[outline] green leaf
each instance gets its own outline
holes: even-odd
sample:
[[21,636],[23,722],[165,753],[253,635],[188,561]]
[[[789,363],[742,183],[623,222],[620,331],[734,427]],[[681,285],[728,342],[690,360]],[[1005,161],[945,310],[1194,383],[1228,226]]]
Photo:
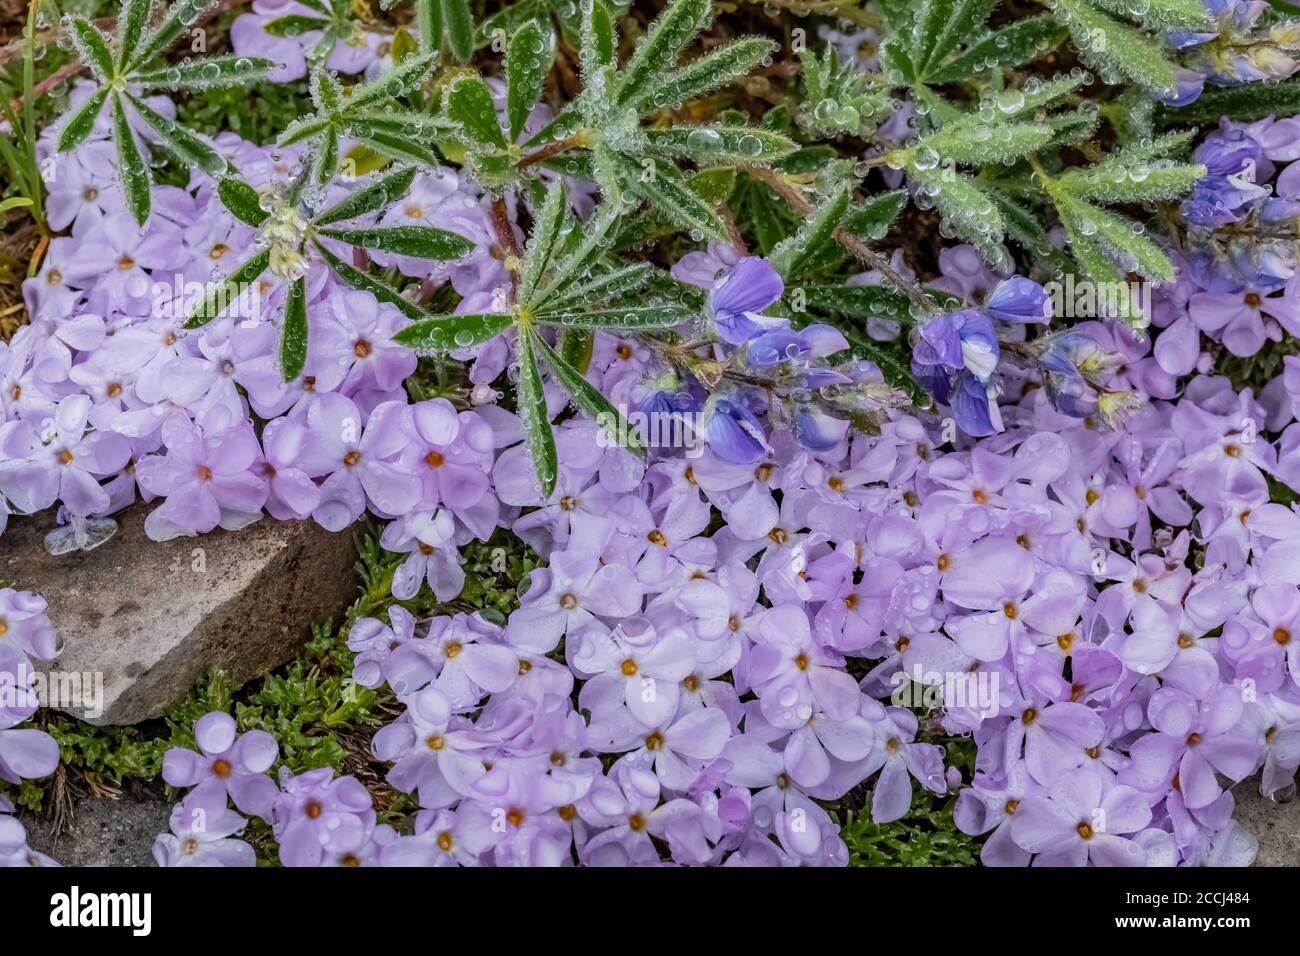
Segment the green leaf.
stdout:
[[314,160],[313,179],[317,186],[323,189],[332,181],[338,169],[340,146],[337,127],[331,126],[326,131],[323,141],[318,148]]
[[1203,165],[1176,165],[1168,163],[1150,165],[1140,164],[1102,168],[1103,164],[1085,169],[1069,169],[1059,180],[1075,196],[1109,203],[1149,203],[1177,198],[1186,194],[1205,175],[1206,169]]
[[243,85],[265,78],[266,74],[276,66],[267,58],[239,56],[233,55],[200,59],[132,76],[132,82],[148,89],[161,89],[169,92],[186,91],[190,92]]
[[644,457],[647,451],[644,441],[619,410],[604,396],[575,368],[567,362],[548,344],[540,336],[532,335],[531,340],[541,352],[555,380],[568,393],[571,403],[602,429],[607,437],[638,456]]
[[508,48],[505,70],[508,82],[507,95],[507,114],[509,126],[509,142],[516,142],[530,113],[540,96],[543,84],[552,67],[554,55],[554,33],[536,20],[524,24],[512,37]]
[[105,104],[110,91],[108,86],[101,86],[79,107],[72,114],[60,131],[58,142],[58,152],[70,151],[83,143],[93,130],[96,121]]
[[216,177],[224,174],[228,167],[227,159],[188,130],[174,121],[156,112],[143,101],[128,92],[127,97],[137,113],[158,135],[164,147],[181,163],[198,167],[210,176]]
[[561,358],[581,373],[585,374],[590,365],[594,346],[594,332],[586,330],[565,330],[561,335],[560,348]]
[[128,208],[138,225],[144,226],[150,216],[151,202],[151,184],[147,168],[136,144],[121,98],[114,94],[113,102],[114,138],[116,142],[118,155],[118,170]]
[[687,158],[698,164],[764,165],[788,155],[797,149],[797,144],[785,136],[759,127],[702,126],[683,126],[644,130],[646,137],[651,146],[669,155]]
[[70,36],[79,58],[89,67],[96,79],[103,83],[109,82],[115,74],[115,64],[106,36],[92,23],[84,17],[72,17],[70,25]]
[[517,293],[519,301],[529,303],[552,256],[565,218],[567,205],[562,184],[557,181],[548,187],[545,199],[534,221],[533,229],[528,241],[524,265],[519,281]]
[[950,168],[941,166],[923,169],[913,165],[909,169],[921,190],[932,200],[953,232],[976,248],[989,263],[997,267],[1009,266],[1007,251],[1000,246],[1005,231],[999,210],[980,190],[971,179]]
[[389,72],[353,88],[346,102],[346,108],[352,112],[359,112],[365,108],[375,106],[387,100],[400,98],[409,94],[420,87],[433,68],[438,58],[437,52],[428,52],[416,57],[409,57]]
[[416,28],[419,35],[421,50],[427,54],[435,53],[440,47],[443,33],[441,0],[415,0]]
[[117,58],[118,69],[125,69],[137,49],[153,7],[153,0],[125,0],[119,23],[120,46]]
[[346,229],[323,228],[319,230],[321,235],[356,246],[429,260],[450,260],[462,257],[474,248],[473,243],[458,234],[427,226],[411,225],[386,228],[368,228]]
[[680,53],[711,18],[711,0],[671,0],[667,8],[651,25],[646,35],[637,45],[636,50],[619,77],[615,100],[619,105],[627,105],[634,102],[659,79],[662,72],[675,63]]
[[535,343],[540,340],[533,330],[525,326],[520,331],[516,346],[519,374],[517,385],[517,409],[523,426],[535,473],[541,486],[543,498],[549,498],[555,487],[558,470],[557,451],[547,409],[545,396],[534,353]]
[[261,205],[261,195],[254,187],[243,180],[233,177],[223,177],[218,183],[218,196],[229,211],[242,222],[253,227],[258,227],[265,221],[269,214]]
[[472,347],[492,339],[513,325],[515,321],[513,315],[477,314],[453,315],[427,317],[397,332],[393,337],[394,341],[411,348],[421,355],[444,353]]
[[765,58],[777,50],[777,44],[767,38],[746,37],[727,44],[696,60],[667,77],[664,81],[647,88],[629,105],[641,112],[651,108],[670,108],[718,89],[747,74]]
[[727,241],[727,232],[725,224],[715,211],[683,182],[677,170],[671,164],[649,160],[650,166],[638,166],[630,158],[620,157],[626,187],[649,202],[652,208],[668,221],[682,229],[722,241]]
[[807,267],[834,242],[834,232],[839,226],[847,211],[851,193],[847,186],[841,188],[817,209],[810,220],[801,225],[795,235],[784,241],[775,249],[770,257],[771,264],[782,277],[788,280],[803,274]]
[[942,65],[931,64],[925,78],[927,82],[936,85],[963,81],[982,71],[997,71],[1027,63],[1061,43],[1067,34],[1066,30],[1049,15],[1040,16],[1015,21],[1000,29],[990,32],[967,47],[961,54]]
[[264,24],[262,28],[265,33],[273,37],[286,38],[297,37],[309,32],[327,29],[330,25],[328,21],[320,18],[301,15],[285,15],[274,19]]
[[1216,125],[1221,117],[1227,116],[1238,122],[1252,122],[1271,115],[1292,116],[1300,112],[1300,80],[1291,79],[1278,82],[1256,82],[1227,87],[1213,87],[1208,84],[1200,97],[1192,103],[1178,108],[1157,106],[1157,116],[1164,125],[1175,123],[1182,125]]
[[190,329],[200,327],[224,312],[229,305],[237,301],[245,288],[264,273],[270,261],[270,250],[264,249],[241,265],[223,280],[208,285],[203,300],[192,308],[185,324],[185,328]]
[[314,241],[314,246],[334,271],[345,281],[354,288],[372,293],[378,300],[392,305],[413,321],[422,321],[428,317],[427,311],[404,297],[395,289],[384,282],[371,276],[342,260],[319,241]]
[[506,150],[507,144],[500,128],[491,94],[484,80],[476,74],[466,74],[454,80],[444,91],[444,110],[460,127],[469,142]]
[[467,63],[473,55],[475,44],[475,30],[473,16],[467,0],[442,0],[442,8],[443,20],[452,52],[460,63]]
[[384,176],[350,195],[313,219],[315,225],[324,226],[358,217],[382,208],[406,195],[417,173],[416,168],[408,167]]
[[1160,49],[1137,30],[1112,18],[1083,0],[1056,0],[1055,15],[1067,27],[1076,46],[1085,60],[1097,66],[1108,67],[1122,74],[1149,92],[1158,95],[1173,93],[1177,84],[1174,67],[1164,56]]
[[306,304],[305,276],[300,276],[291,283],[286,297],[285,314],[280,345],[280,362],[283,381],[293,381],[302,371],[306,362],[308,347],[308,328]]
[[124,72],[129,72],[150,61],[165,50],[183,34],[186,29],[216,5],[217,0],[181,0],[170,5],[164,18],[157,27],[147,33],[135,55],[130,59]]
[[395,160],[427,167],[439,165],[439,159],[437,154],[423,145],[412,140],[373,130],[369,135],[356,137],[358,141],[377,153]]
[[1090,0],[1097,6],[1119,15],[1137,19],[1146,25],[1184,31],[1212,30],[1216,23],[1202,0],[1144,0],[1136,5],[1126,0]]
[[923,62],[918,61],[917,66],[923,76],[929,66],[941,61],[957,47],[967,45],[983,26],[998,3],[998,0],[957,0],[952,13],[943,23],[939,36]]
[[454,127],[446,118],[422,113],[396,111],[369,113],[360,116],[348,114],[343,128],[344,132],[356,136],[384,135],[418,143],[422,140],[433,139],[444,135]]
[[599,206],[581,230],[569,234],[577,239],[577,243],[558,264],[545,284],[535,296],[535,305],[540,307],[557,297],[582,277],[589,265],[597,259],[605,249],[611,229],[623,219],[622,214],[616,204],[606,203]]
[[276,141],[278,146],[287,146],[318,136],[333,124],[333,118],[311,115],[291,122],[280,134]]
[[1095,241],[1082,243],[1089,248],[1099,243],[1111,253],[1110,258],[1116,261],[1122,273],[1135,271],[1147,278],[1162,282],[1172,281],[1175,277],[1173,265],[1158,245],[1134,231],[1136,224],[1122,216],[1075,198],[1058,190],[1052,195],[1072,242],[1078,235]]
[[621,267],[597,276],[590,281],[573,286],[563,295],[549,301],[547,305],[548,312],[566,310],[579,305],[601,303],[616,297],[627,295],[640,289],[649,281],[655,270],[650,263],[640,262]]
[[616,42],[614,26],[605,0],[584,0],[580,7],[582,14],[579,39],[579,59],[583,86],[595,89],[597,85],[596,75],[604,74],[609,78],[608,83],[599,86],[608,95],[609,85],[612,81],[616,52]]
[[907,195],[905,190],[897,190],[875,196],[860,204],[852,206],[847,213],[842,223],[843,227],[852,234],[868,242],[874,242],[884,237],[897,217],[905,207],[907,202]]
[[[814,285],[801,287],[805,304],[821,310],[856,319],[881,318],[899,322],[911,321],[910,303],[906,296],[878,285]],[[787,294],[787,299],[794,298]]]
[[930,149],[942,159],[965,165],[981,166],[996,163],[1008,163],[1031,154],[1044,146],[1053,136],[1054,130],[1047,125],[1027,122],[1007,122],[999,124],[949,124],[922,140],[916,148],[920,150]]
[[690,318],[691,313],[684,306],[644,306],[640,307],[617,309],[565,311],[549,310],[536,315],[532,318],[539,324],[564,328],[625,331],[673,328]]

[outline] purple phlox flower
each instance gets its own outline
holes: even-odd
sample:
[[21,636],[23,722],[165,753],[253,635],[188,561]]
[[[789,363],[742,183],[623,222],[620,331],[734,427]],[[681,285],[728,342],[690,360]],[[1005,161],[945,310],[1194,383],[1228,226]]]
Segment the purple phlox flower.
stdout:
[[1170,687],[1161,689],[1153,695],[1148,706],[1148,717],[1156,732],[1141,737],[1130,746],[1131,763],[1120,774],[1120,781],[1150,793],[1164,793],[1171,787],[1176,776],[1180,793],[1187,806],[1194,809],[1209,805],[1223,793],[1215,772],[1237,782],[1255,770],[1259,756],[1258,744],[1245,729],[1242,719],[1244,707],[1239,688],[1225,683],[1199,703],[1183,691]]
[[167,448],[166,455],[150,455],[136,465],[136,474],[142,488],[152,494],[167,498],[162,505],[150,512],[145,525],[146,532],[152,540],[168,540],[174,537],[208,532],[219,525],[228,530],[236,530],[258,519],[267,497],[265,480],[249,471],[261,453],[251,423],[246,421],[214,435],[206,435],[182,414],[172,414],[163,425],[163,435]]
[[432,682],[446,697],[455,711],[464,711],[476,707],[486,694],[498,694],[511,687],[519,674],[519,658],[511,648],[500,643],[502,629],[479,616],[460,613],[452,617],[434,618],[426,637],[395,648],[383,667],[384,676],[400,698],[405,699]]
[[320,502],[320,490],[300,465],[305,455],[310,433],[304,420],[285,417],[273,420],[266,425],[262,437],[264,457],[255,470],[259,469],[267,483],[268,495],[265,507],[272,516],[280,520],[302,519],[310,516]]
[[747,682],[759,694],[765,719],[777,726],[789,727],[792,719],[809,719],[816,709],[835,719],[850,719],[858,710],[860,693],[856,683],[843,669],[842,659],[836,652],[815,643],[806,611],[798,605],[784,604],[761,613],[751,632],[754,641],[744,671]]
[[408,322],[394,307],[378,302],[372,293],[349,290],[334,293],[316,313],[312,334],[317,340],[321,354],[334,357],[340,370],[347,370],[342,377],[342,388],[349,391],[371,387],[387,393],[395,389],[415,370],[417,358],[411,350],[394,342],[391,337]]
[[[719,756],[732,732],[730,721],[724,712],[716,708],[704,708],[649,724],[642,721],[625,705],[620,704],[597,713],[593,712],[588,731],[588,744],[603,752],[631,752],[628,757],[652,767],[664,789],[680,792],[687,791],[707,762]],[[624,689],[616,686],[615,693]]]
[[1017,761],[1003,777],[977,773],[971,787],[960,790],[953,812],[954,822],[962,832],[972,835],[982,835],[991,832],[981,847],[980,860],[983,865],[1001,867],[1022,867],[1028,865],[1031,855],[1014,842],[1010,826],[1024,799],[1036,791],[1022,763]]
[[423,487],[422,504],[427,507],[444,506],[457,514],[472,509],[489,491],[488,473],[491,467],[494,449],[491,429],[483,419],[473,412],[458,413],[446,399],[436,399],[411,405],[409,424],[413,441],[402,454],[401,460],[411,472],[420,476]]
[[1135,789],[1122,785],[1108,785],[1105,777],[1097,773],[1081,772],[1068,775],[1054,785],[1048,795],[1029,794],[1021,803],[1012,821],[1010,834],[1018,846],[1037,855],[1034,865],[1077,866],[1140,866],[1146,863],[1146,852],[1130,836],[1146,827],[1151,819],[1151,810],[1143,796]]
[[640,612],[643,600],[642,586],[627,567],[616,564],[601,565],[593,553],[570,549],[552,554],[549,567],[537,569],[530,573],[530,586],[521,599],[521,607],[511,616],[506,629],[506,640],[517,648],[547,653],[555,648],[565,633],[576,633],[594,620],[596,615],[622,618]]
[[170,820],[170,833],[160,834],[153,844],[153,855],[158,865],[166,867],[188,866],[251,867],[256,865],[256,855],[251,845],[233,837],[243,832],[247,820],[225,806],[225,790],[199,787],[173,808]]
[[367,843],[375,825],[375,815],[370,794],[361,783],[351,776],[335,777],[332,768],[310,770],[296,776],[286,767],[280,769],[280,793],[275,800],[273,830],[280,844],[280,859],[285,866],[320,866],[327,854],[355,852]]
[[911,776],[932,792],[943,794],[947,788],[940,749],[936,745],[914,741],[918,727],[916,715],[902,707],[886,707],[871,724],[874,734],[872,749],[863,766],[858,768],[868,775],[881,771],[873,790],[871,815],[874,822],[885,823],[902,818],[910,808],[912,797]]
[[407,552],[410,556],[393,572],[392,594],[400,600],[413,599],[426,579],[438,601],[450,601],[459,595],[464,583],[464,574],[456,547],[454,519],[449,511],[441,509],[435,511],[420,511],[407,514],[388,525],[381,534],[381,544],[387,550],[397,553]]
[[782,278],[765,259],[748,256],[743,258],[721,279],[715,281],[709,294],[708,314],[720,338],[733,345],[741,345],[763,332],[788,327],[789,319],[762,315],[764,310],[780,299],[784,289]]
[[194,734],[200,753],[177,747],[170,748],[164,755],[162,774],[168,784],[175,787],[209,787],[229,796],[242,813],[267,818],[278,791],[273,780],[266,773],[280,755],[275,739],[266,731],[252,730],[236,737],[235,720],[223,711],[205,714],[195,723]]
[[459,798],[470,795],[472,782],[485,773],[483,745],[476,739],[473,726],[466,718],[453,716],[450,699],[437,687],[428,686],[407,697],[408,708],[400,718],[377,731],[372,741],[372,751],[379,760],[394,762],[386,779],[396,788],[417,795],[422,807],[429,809],[439,809],[452,806]]
[[386,402],[380,405],[365,420],[354,401],[335,393],[322,395],[308,411],[307,424],[312,436],[301,465],[310,476],[328,475],[321,487],[321,500],[312,517],[328,530],[340,531],[363,513],[368,500],[376,513],[386,517],[405,514],[413,508],[421,495],[420,480],[403,469],[394,459],[410,441],[407,424],[408,408],[399,402]]
[[391,654],[415,637],[416,620],[412,614],[400,605],[394,604],[388,608],[389,626],[375,618],[366,617],[357,619],[348,632],[347,645],[355,654],[353,662],[352,679],[361,686],[372,689],[381,686],[385,680],[384,666]]
[[13,456],[0,463],[0,492],[24,512],[35,513],[60,500],[73,515],[86,516],[105,512],[109,506],[109,497],[98,481],[124,467],[130,456],[130,446],[121,436],[110,432],[87,432],[90,399],[86,395],[72,394],[60,401],[52,418],[39,423],[25,419],[8,432],[0,447]]
[[623,704],[642,725],[656,726],[670,719],[677,711],[684,679],[691,674],[697,662],[689,633],[680,627],[661,632],[646,616],[635,616],[622,621],[614,631],[607,633],[599,628],[587,628],[566,644],[566,654],[574,671],[587,679],[580,696],[581,706],[592,713],[594,722]]

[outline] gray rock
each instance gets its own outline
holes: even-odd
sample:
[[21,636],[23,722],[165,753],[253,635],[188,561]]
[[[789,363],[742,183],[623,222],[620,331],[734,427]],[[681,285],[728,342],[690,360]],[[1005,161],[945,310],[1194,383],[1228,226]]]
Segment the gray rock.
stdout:
[[1258,776],[1244,781],[1233,789],[1236,806],[1234,816],[1241,826],[1255,835],[1259,841],[1259,849],[1254,865],[1267,867],[1300,866],[1300,800],[1293,799],[1288,802],[1275,802],[1260,794]]
[[237,685],[288,661],[310,634],[310,625],[339,614],[355,598],[354,551],[350,533],[333,534],[310,522],[282,522],[265,518],[235,533],[222,531],[160,543],[147,540],[142,527],[147,509],[138,505],[117,516],[121,529],[98,549],[53,557],[42,546],[50,516],[14,521],[0,540],[0,580],[42,594],[49,602],[49,614],[65,645],[49,669],[42,701],[95,724],[131,724],[159,716],[190,690],[197,678],[212,668],[222,668]]
[[104,864],[112,866],[153,866],[152,846],[157,835],[169,831],[170,805],[162,801],[142,801],[88,797],[76,802],[70,827],[66,832],[55,834],[53,825],[48,818],[23,817],[30,847],[51,857],[65,866]]

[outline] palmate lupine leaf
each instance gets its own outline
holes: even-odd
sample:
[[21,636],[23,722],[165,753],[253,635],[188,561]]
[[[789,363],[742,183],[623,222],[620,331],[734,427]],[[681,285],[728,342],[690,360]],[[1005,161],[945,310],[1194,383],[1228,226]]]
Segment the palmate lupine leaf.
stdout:
[[405,297],[397,290],[383,281],[342,260],[324,245],[316,241],[313,246],[330,267],[346,282],[354,288],[371,293],[380,301],[392,305],[413,321],[424,321],[428,316],[428,312]]
[[444,38],[458,62],[467,62],[473,55],[477,39],[473,17],[468,0],[415,0],[416,23],[422,49],[427,53],[437,52]]
[[875,81],[879,78],[862,72],[848,64],[841,64],[835,47],[828,45],[819,56],[808,50],[800,51],[799,57],[802,68],[805,97],[797,118],[800,126],[812,135],[823,136],[854,135],[869,136],[875,127],[876,121],[887,115],[892,108],[887,89]]
[[115,42],[119,52],[114,56],[109,38],[84,17],[69,17],[67,31],[78,57],[88,67],[99,86],[81,106],[72,113],[59,132],[57,143],[60,152],[72,150],[86,141],[103,110],[112,107],[111,126],[118,156],[118,173],[128,210],[141,227],[150,216],[152,177],[130,122],[128,106],[157,133],[165,149],[184,165],[197,167],[214,176],[222,174],[228,164],[212,147],[174,121],[157,113],[135,94],[136,89],[192,90],[220,86],[242,85],[265,76],[276,65],[267,59],[254,57],[217,57],[145,72],[140,68],[161,53],[214,4],[205,0],[181,0],[171,6],[162,22],[152,30],[145,29],[152,6],[151,0],[128,0],[123,6]]
[[456,123],[469,144],[505,150],[507,143],[498,121],[495,104],[485,81],[476,74],[465,74],[458,77],[445,87],[443,95],[443,109],[446,115]]
[[184,327],[188,329],[198,328],[217,317],[232,303],[238,300],[244,289],[264,273],[270,263],[270,250],[264,249],[239,266],[226,278],[210,285],[205,291],[204,298],[191,309]]
[[534,220],[533,228],[526,245],[525,261],[519,275],[517,295],[523,301],[531,301],[541,279],[545,268],[549,264],[566,218],[567,207],[565,201],[563,187],[559,181],[548,188],[543,202]]
[[[439,165],[439,156],[422,141],[450,128],[450,123],[429,115],[392,108],[393,101],[412,95],[419,89],[435,65],[437,53],[404,58],[390,73],[356,86],[345,96],[334,78],[325,70],[318,70],[312,75],[311,88],[316,111],[289,124],[276,140],[279,146],[307,144],[316,151],[314,177],[319,185],[328,182],[339,169],[337,141],[344,137],[353,139],[382,157],[423,166]],[[334,162],[326,161],[332,155]]]
[[147,90],[158,90],[168,92],[190,92],[245,85],[264,77],[273,64],[267,59],[233,55],[207,58],[132,75],[131,82]]
[[907,204],[907,195],[905,190],[896,190],[891,192],[875,195],[864,202],[852,206],[846,214],[842,222],[843,227],[851,233],[868,242],[876,241],[884,237],[897,217]]
[[240,221],[255,228],[261,225],[267,218],[270,213],[261,205],[261,196],[255,188],[237,177],[224,177],[218,183],[218,196],[226,208]]
[[305,365],[308,346],[308,326],[306,304],[305,277],[300,275],[290,283],[286,298],[285,313],[280,346],[280,364],[284,381],[291,381],[301,373]]
[[1211,29],[1214,24],[1204,0],[1143,0],[1136,4],[1128,0],[1090,0],[1093,4],[1114,14],[1139,19],[1148,26],[1188,31]]
[[905,295],[878,285],[811,285],[798,287],[802,292],[802,299],[806,306],[837,315],[862,320],[874,317],[906,323],[911,318],[909,302]]
[[651,162],[648,167],[640,165],[629,157],[614,154],[621,185],[629,191],[646,200],[652,209],[670,223],[693,234],[723,241],[727,240],[726,225],[716,211],[686,184],[679,171],[669,162]]
[[317,216],[314,221],[318,227],[346,221],[381,209],[403,197],[409,190],[417,173],[415,167],[408,167],[385,174],[372,183],[358,190]]
[[963,165],[984,165],[1010,162],[1036,152],[1051,140],[1055,131],[1047,124],[1028,122],[984,123],[975,122],[958,122],[944,125],[939,131],[924,138],[918,146],[920,150],[930,150],[942,160],[948,160]]
[[358,247],[431,260],[444,260],[460,258],[473,249],[475,244],[458,234],[427,226],[410,225],[384,228],[359,228],[355,229],[321,228],[318,234]]

